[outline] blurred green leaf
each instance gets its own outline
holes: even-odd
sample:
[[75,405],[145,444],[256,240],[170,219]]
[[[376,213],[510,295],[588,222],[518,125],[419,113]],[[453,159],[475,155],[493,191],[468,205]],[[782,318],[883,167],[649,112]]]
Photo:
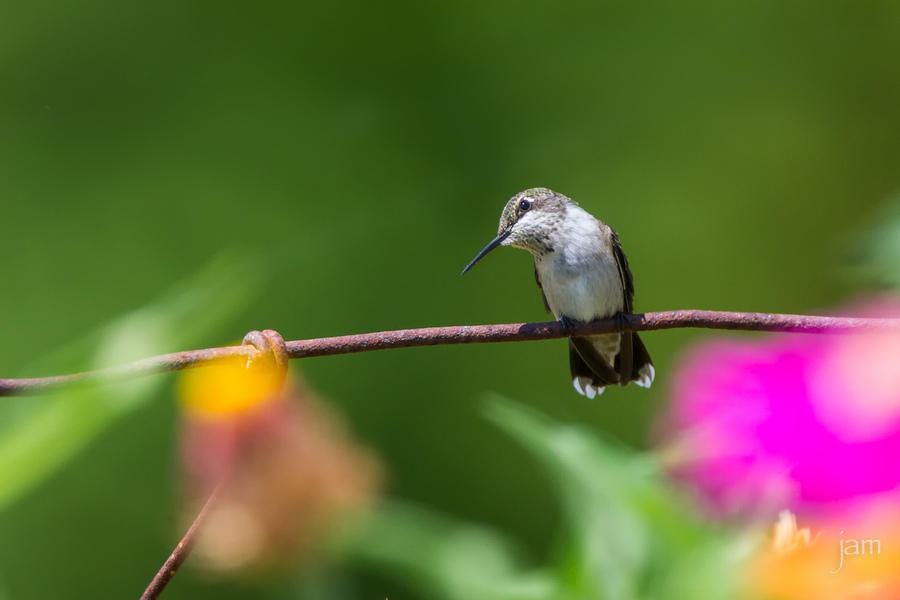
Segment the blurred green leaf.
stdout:
[[900,192],[893,195],[869,222],[861,233],[857,233],[854,240],[847,245],[853,246],[848,265],[854,278],[868,284],[892,288],[900,288]]
[[[228,255],[219,259],[187,281],[171,289],[155,302],[114,320],[105,327],[55,354],[29,370],[44,374],[59,374],[101,368],[187,347],[198,342],[224,319],[246,305],[260,275],[255,261]],[[100,384],[80,384],[42,395],[5,399],[0,408],[0,468],[0,510],[37,485],[62,465],[114,421],[154,396],[166,380],[158,375]]]
[[565,565],[564,576],[567,585],[577,590],[604,598],[637,598],[636,576],[647,561],[651,540],[647,525],[642,521],[638,506],[651,499],[656,492],[652,485],[653,467],[647,457],[627,454],[597,441],[595,436],[578,427],[560,425],[498,396],[493,396],[487,407],[487,414],[491,420],[533,452],[543,463],[561,496],[573,543]]
[[[532,452],[542,461],[562,500],[567,524],[564,532],[566,547],[560,566],[561,583],[579,597],[623,600],[633,598],[731,597],[730,574],[743,551],[730,536],[703,522],[681,498],[680,492],[662,476],[655,456],[622,447],[584,426],[557,423],[534,411],[493,394],[487,406],[488,417]],[[705,590],[702,595],[680,596],[677,590]]]
[[525,571],[519,565],[512,544],[499,533],[488,528],[457,522],[420,508],[395,502],[384,504],[366,529],[366,533],[354,544],[353,552],[356,557],[385,569],[409,586],[421,590],[428,597],[437,596],[451,600],[525,600],[563,597],[550,573],[542,571]]

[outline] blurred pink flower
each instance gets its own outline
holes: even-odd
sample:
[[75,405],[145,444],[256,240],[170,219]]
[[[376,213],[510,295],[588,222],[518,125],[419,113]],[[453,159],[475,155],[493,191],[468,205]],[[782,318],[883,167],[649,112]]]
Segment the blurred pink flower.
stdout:
[[[900,482],[900,386],[900,332],[870,331],[839,335],[779,334],[756,340],[721,340],[701,343],[688,353],[674,375],[672,403],[658,430],[673,472],[694,486],[708,505],[720,513],[768,512],[785,507],[810,511],[828,511],[838,504],[897,489]],[[867,303],[850,314],[886,317],[900,315],[900,300],[892,298]]]

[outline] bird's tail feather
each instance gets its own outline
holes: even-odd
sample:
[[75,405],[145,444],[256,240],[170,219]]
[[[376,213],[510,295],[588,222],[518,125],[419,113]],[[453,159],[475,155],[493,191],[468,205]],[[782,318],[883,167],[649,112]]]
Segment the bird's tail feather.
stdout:
[[[570,361],[570,370],[574,388],[581,394],[591,398],[603,392],[605,386],[618,384],[622,382],[619,372],[622,367],[628,368],[627,358],[623,366],[620,354],[616,356],[615,365],[610,365],[589,338],[576,337],[570,339],[569,349]],[[631,350],[631,372],[625,383],[632,381],[642,387],[650,387],[655,375],[655,371],[649,354],[642,341],[635,332],[627,332],[622,336],[630,336],[630,343],[621,343],[621,351]]]
[[646,348],[637,333],[632,332],[633,359],[632,362],[633,367],[632,372],[631,379],[636,385],[647,388],[651,386],[655,376],[655,369],[653,365],[652,360]]

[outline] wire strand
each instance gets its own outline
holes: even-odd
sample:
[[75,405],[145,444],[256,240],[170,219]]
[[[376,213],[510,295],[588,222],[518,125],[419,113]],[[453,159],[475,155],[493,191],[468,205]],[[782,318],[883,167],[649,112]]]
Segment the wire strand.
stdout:
[[[395,348],[458,344],[529,341],[622,331],[644,331],[683,328],[699,328],[733,330],[814,333],[844,333],[861,330],[884,329],[900,331],[900,319],[866,318],[695,310],[677,310],[626,315],[620,320],[609,318],[578,325],[567,331],[559,322],[547,322],[430,327],[291,341],[284,343],[288,357],[294,359],[373,351]],[[249,357],[256,351],[245,345],[221,347],[179,352],[146,358],[116,367],[72,374],[33,378],[0,379],[0,397],[42,392],[72,383],[109,380],[197,367],[223,358],[239,356]]]

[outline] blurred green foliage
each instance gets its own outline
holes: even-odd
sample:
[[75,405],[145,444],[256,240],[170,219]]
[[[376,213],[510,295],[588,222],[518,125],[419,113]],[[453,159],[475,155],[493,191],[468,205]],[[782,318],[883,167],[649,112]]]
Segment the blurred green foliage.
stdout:
[[854,281],[864,286],[891,289],[900,289],[900,193],[896,193],[855,235],[849,235],[847,257],[845,261],[848,276]]
[[[254,300],[236,313],[228,298],[203,299],[201,309],[160,313],[164,322],[195,329],[183,337],[176,326],[164,350],[231,343],[251,329],[273,327],[290,339],[425,325],[525,321],[545,318],[525,253],[499,251],[462,280],[458,271],[491,236],[504,201],[520,189],[542,184],[566,193],[618,230],[635,273],[637,310],[692,308],[802,312],[831,307],[856,291],[860,279],[842,279],[836,265],[845,235],[871,220],[898,186],[900,160],[900,4],[884,1],[572,3],[276,3],[237,5],[207,2],[131,4],[97,0],[69,2],[0,3],[0,210],[4,292],[0,297],[0,366],[4,377],[36,375],[93,365],[104,325],[150,302],[229,248],[264,257],[266,280],[235,273],[224,281]],[[314,359],[294,366],[345,415],[353,431],[382,457],[390,473],[389,495],[471,522],[488,523],[519,541],[525,564],[545,564],[576,500],[566,491],[562,510],[521,449],[507,442],[479,418],[476,400],[486,390],[498,390],[563,421],[583,423],[628,446],[645,446],[647,425],[662,401],[676,352],[702,331],[671,331],[646,337],[659,376],[654,390],[616,389],[590,403],[570,390],[564,342],[433,348]],[[170,550],[178,508],[174,458],[177,420],[167,376],[154,379],[111,428],[82,425],[94,417],[69,414],[44,435],[71,427],[84,433],[77,446],[54,441],[32,479],[65,458],[69,462],[0,513],[0,596],[26,598],[134,596]],[[188,568],[166,594],[172,598],[286,597],[298,593],[296,574],[225,585]],[[417,592],[377,573],[342,570],[328,585],[330,597],[411,597]],[[95,341],[69,363],[35,361],[77,338]],[[26,491],[20,466],[3,471],[3,489]],[[4,411],[2,431],[15,432],[16,418]],[[28,397],[26,413],[54,400]],[[587,578],[573,557],[572,578]]]
[[737,598],[740,562],[753,548],[752,539],[742,539],[701,521],[679,498],[679,493],[666,484],[652,456],[636,453],[603,440],[585,427],[559,424],[496,396],[488,405],[489,418],[539,458],[563,503],[562,539],[550,565],[533,571],[521,568],[508,540],[488,528],[453,523],[415,508],[391,505],[378,513],[369,531],[358,542],[356,555],[422,591],[428,598],[504,600],[544,599],[561,600]]
[[[25,396],[5,399],[0,408],[0,509],[49,475],[118,418],[135,409],[158,393],[163,382],[160,378],[139,378],[111,381],[101,385],[89,384],[70,386],[44,394],[39,398]],[[223,318],[233,313],[250,299],[248,289],[236,282],[253,283],[258,281],[257,266],[245,257],[223,257],[187,282],[170,291],[156,302],[119,318],[71,346],[58,350],[33,369],[37,372],[60,374],[100,369],[167,352],[172,348],[196,344]]]

